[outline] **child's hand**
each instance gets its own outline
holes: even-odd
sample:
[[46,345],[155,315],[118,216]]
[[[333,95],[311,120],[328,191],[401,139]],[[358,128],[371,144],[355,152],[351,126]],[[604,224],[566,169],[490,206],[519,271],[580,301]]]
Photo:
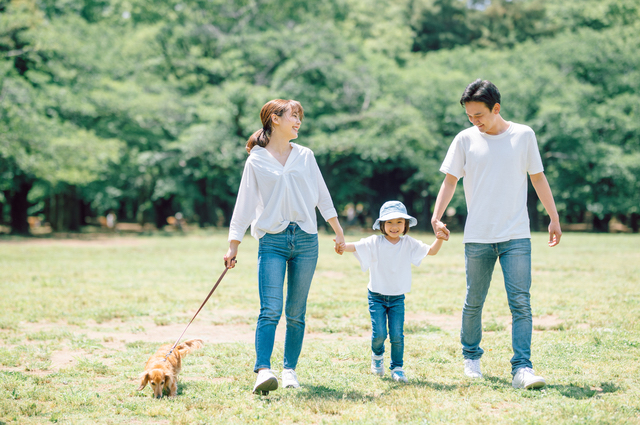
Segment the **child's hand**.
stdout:
[[446,241],[448,241],[448,235],[441,231],[440,231],[436,233],[436,239],[440,239]]
[[446,227],[446,224],[443,223],[442,226],[439,226],[437,231],[436,232],[436,239],[440,239],[446,241],[450,240],[449,239],[449,231]]
[[346,245],[347,244],[343,241],[345,240],[340,241],[336,241],[336,239],[332,239],[335,243],[335,245],[334,249],[337,254],[342,255],[344,252]]

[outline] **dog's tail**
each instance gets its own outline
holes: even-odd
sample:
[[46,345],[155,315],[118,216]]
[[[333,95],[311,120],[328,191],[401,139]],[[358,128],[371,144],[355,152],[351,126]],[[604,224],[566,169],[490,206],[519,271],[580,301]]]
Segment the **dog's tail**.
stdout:
[[192,339],[179,344],[175,349],[180,352],[181,356],[184,356],[194,351],[203,347],[203,341],[200,339]]

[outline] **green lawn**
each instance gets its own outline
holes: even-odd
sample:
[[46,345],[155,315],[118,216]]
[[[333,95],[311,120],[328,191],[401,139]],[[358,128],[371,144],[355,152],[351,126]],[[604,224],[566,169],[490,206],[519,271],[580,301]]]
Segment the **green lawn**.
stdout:
[[[277,390],[266,397],[252,396],[254,351],[252,337],[258,310],[256,274],[257,242],[248,236],[240,247],[238,267],[230,271],[183,339],[203,337],[206,347],[185,358],[176,399],[152,400],[150,388],[137,392],[138,376],[150,354],[162,343],[174,342],[223,269],[222,257],[226,251],[226,232],[201,232],[186,236],[109,237],[98,240],[0,238],[0,423],[147,424],[252,423],[348,424],[432,423],[489,424],[499,423],[562,424],[640,423],[640,284],[640,235],[566,233],[557,248],[547,248],[545,234],[534,234],[532,300],[534,316],[533,359],[535,369],[549,383],[544,390],[528,391],[511,389],[510,365],[511,349],[510,318],[499,265],[484,309],[483,368],[485,379],[472,381],[463,376],[459,339],[459,323],[465,288],[462,235],[454,234],[437,256],[427,258],[414,272],[413,291],[407,295],[407,319],[405,325],[405,369],[411,383],[404,385],[370,375],[369,321],[366,297],[367,274],[361,272],[354,255],[335,256],[330,235],[321,234],[321,255],[308,302],[308,333],[297,370],[302,386],[301,390]],[[278,337],[272,367],[281,372],[283,343]],[[434,236],[417,232],[412,235],[430,243]],[[364,234],[350,234],[346,240],[358,240]]]

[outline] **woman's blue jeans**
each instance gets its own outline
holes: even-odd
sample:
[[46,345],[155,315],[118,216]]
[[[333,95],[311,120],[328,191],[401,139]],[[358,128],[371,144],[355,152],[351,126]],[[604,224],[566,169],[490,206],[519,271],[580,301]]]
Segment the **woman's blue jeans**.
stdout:
[[482,337],[482,310],[487,295],[496,261],[499,259],[503,273],[508,302],[512,316],[512,346],[514,354],[511,360],[512,368],[512,374],[521,367],[533,367],[530,360],[532,331],[532,317],[530,299],[531,275],[531,244],[530,239],[517,239],[504,242],[487,244],[479,243],[465,243],[465,254],[467,289],[462,316],[461,341],[463,348],[463,358],[468,359],[480,359],[484,352],[480,345]]
[[266,234],[259,240],[258,265],[258,276],[260,303],[261,307],[257,325],[255,338],[256,360],[254,371],[264,368],[270,368],[277,324],[282,316],[285,273],[287,274],[287,291],[285,307],[286,325],[286,332],[284,350],[284,368],[295,369],[302,346],[305,329],[305,318],[307,298],[317,262],[318,254],[318,234],[308,234],[301,230],[297,224],[291,223],[284,231],[276,234]]
[[388,296],[368,291],[369,310],[372,324],[372,331],[371,346],[373,354],[379,356],[384,354],[384,345],[387,335],[387,322],[391,348],[391,358],[390,369],[403,366],[404,340],[403,329],[405,310],[404,300],[406,295]]

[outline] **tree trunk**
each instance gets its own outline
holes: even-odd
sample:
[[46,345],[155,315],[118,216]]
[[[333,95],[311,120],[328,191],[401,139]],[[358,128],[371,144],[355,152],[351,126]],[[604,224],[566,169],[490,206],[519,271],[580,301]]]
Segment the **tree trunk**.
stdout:
[[213,200],[213,196],[209,194],[208,179],[201,179],[196,183],[200,193],[201,199],[196,198],[194,201],[194,211],[198,216],[198,222],[200,227],[204,227],[218,224],[217,223],[217,215],[214,208]]
[[593,230],[597,232],[608,232],[609,230],[609,221],[612,219],[611,214],[606,214],[601,218],[596,215],[593,216]]
[[638,233],[640,229],[640,214],[636,213],[632,213],[629,218],[629,226],[631,229],[633,233]]
[[15,190],[10,192],[10,197],[9,201],[10,205],[11,223],[11,233],[21,235],[29,235],[28,212],[27,214],[28,206],[28,201],[27,196],[33,185],[33,182],[22,181],[14,186]]
[[53,194],[50,199],[49,214],[48,220],[51,226],[53,231],[59,232],[72,231],[79,231],[81,224],[81,203],[77,196],[75,185],[63,188],[61,192]]
[[167,224],[167,218],[173,214],[172,203],[173,205],[173,197],[167,199],[164,198],[154,201],[153,205],[155,216],[155,221],[156,227],[160,230],[164,228]]

